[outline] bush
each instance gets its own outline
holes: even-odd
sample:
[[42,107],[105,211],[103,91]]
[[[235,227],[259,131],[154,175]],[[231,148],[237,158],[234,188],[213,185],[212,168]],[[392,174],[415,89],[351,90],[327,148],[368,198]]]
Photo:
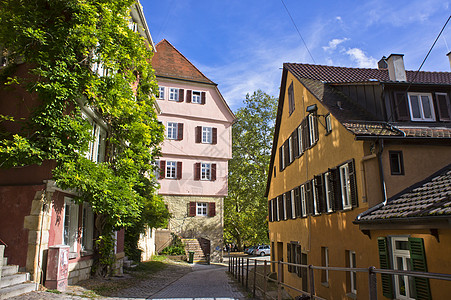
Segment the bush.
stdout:
[[185,245],[184,245],[179,237],[173,233],[171,233],[172,237],[172,240],[170,245],[162,250],[160,253],[162,254],[171,255],[184,255],[185,253]]

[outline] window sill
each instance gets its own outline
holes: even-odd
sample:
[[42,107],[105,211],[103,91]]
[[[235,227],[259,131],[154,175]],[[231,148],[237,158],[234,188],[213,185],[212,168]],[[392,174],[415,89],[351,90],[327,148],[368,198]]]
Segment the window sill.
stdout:
[[94,253],[94,251],[92,250],[83,250],[85,251],[81,251],[81,255],[82,257],[87,256],[93,255]]
[[353,299],[357,299],[357,295],[354,293],[348,293],[345,295],[349,298]]
[[329,288],[329,283],[327,282],[321,282],[321,285],[327,288]]
[[79,255],[75,252],[69,252],[68,258],[71,259],[76,259],[78,256]]

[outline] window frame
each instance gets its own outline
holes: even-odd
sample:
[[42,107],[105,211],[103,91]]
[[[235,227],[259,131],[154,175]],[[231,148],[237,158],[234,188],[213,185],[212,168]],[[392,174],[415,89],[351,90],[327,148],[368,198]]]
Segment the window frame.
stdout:
[[289,115],[291,116],[295,109],[294,91],[293,82],[291,82],[290,86],[288,88],[288,93],[289,111]]
[[[201,104],[202,102],[202,93],[201,91],[193,90],[192,89],[191,96],[191,103],[197,104]],[[196,92],[196,96],[195,94]],[[198,92],[198,96],[197,94]]]
[[[177,179],[177,162],[175,161],[166,161],[166,167],[165,174],[165,178],[170,179]],[[168,174],[170,175],[172,176],[168,176]],[[173,172],[173,177],[172,175]]]
[[213,127],[206,127],[202,126],[202,130],[201,143],[206,144],[212,144],[213,140]]
[[294,161],[293,144],[292,138],[291,135],[288,139],[288,151],[289,155],[288,160],[289,158],[289,164],[290,164]]
[[88,203],[84,202],[83,205],[82,216],[82,220],[81,235],[82,233],[81,242],[81,247],[82,251],[87,252],[92,252],[94,248],[93,247],[93,241],[94,235],[93,237],[94,221],[94,213],[93,213],[91,205]]
[[[341,195],[343,207],[343,210],[347,210],[352,209],[351,192],[351,186],[349,172],[349,167],[347,162],[339,167],[339,173],[341,188]],[[345,173],[343,174],[342,172],[344,169]]]
[[173,101],[177,101],[175,102],[179,101],[179,90],[181,89],[177,88],[169,88],[169,96],[168,100]]
[[62,244],[69,246],[69,253],[78,253],[78,232],[79,206],[72,201],[72,198],[64,197],[64,218],[62,224],[63,224],[62,237]]
[[292,212],[291,210],[291,215],[292,217],[290,218],[294,219],[296,218],[295,199],[295,191],[293,188],[290,192],[291,208]]
[[325,117],[325,126],[326,134],[324,135],[329,135],[332,131],[332,124],[331,115],[329,112]]
[[330,181],[329,176],[330,178],[330,172],[325,172],[324,175],[324,190],[326,206],[326,212],[328,213],[332,213],[333,211],[333,205],[332,200],[330,196],[331,187],[330,186]]
[[[399,270],[398,262],[397,258],[402,258],[403,266],[402,270],[406,271],[410,271],[411,267],[410,262],[411,257],[410,256],[410,251],[408,245],[406,249],[396,249],[396,242],[398,241],[410,243],[407,236],[396,236],[390,238],[391,246],[391,253],[393,264],[393,270]],[[393,283],[395,295],[397,299],[414,299],[411,297],[414,291],[413,282],[413,277],[410,276],[394,275],[394,279]],[[405,288],[406,295],[400,295],[400,287],[399,285],[401,276],[403,277]]]
[[[322,266],[325,267],[329,267],[329,248],[327,247],[321,247],[321,254]],[[328,286],[329,280],[329,270],[325,269],[327,270],[322,270],[321,279],[321,283],[324,285]]]
[[299,125],[297,128],[298,139],[299,155],[300,156],[302,156],[304,152],[304,148],[302,136],[302,125]]
[[308,127],[309,131],[310,143],[309,148],[313,146],[317,143],[318,139],[317,132],[317,117],[313,114],[309,114],[308,117]]
[[[403,156],[402,151],[389,150],[389,159],[390,169],[391,175],[397,176],[398,175],[405,175],[404,170]],[[396,154],[397,160],[397,166],[399,169],[399,171],[395,172],[394,167],[394,163],[392,159]]]
[[[208,203],[206,202],[196,202],[196,216],[207,217],[208,217]],[[204,211],[205,209],[205,213]]]
[[178,138],[178,123],[176,122],[168,122],[167,125],[167,139],[172,140],[177,140]]
[[203,163],[202,161],[201,165],[200,180],[209,181],[211,180],[211,172],[212,174],[211,165],[213,164],[209,163]]
[[[356,271],[349,271],[350,287],[350,292],[353,294],[357,294],[356,283],[357,274]],[[356,268],[356,255],[355,251],[351,250],[349,250],[349,268]]]
[[302,217],[306,217],[307,215],[307,207],[306,202],[307,204],[307,198],[305,184],[304,184],[300,186],[300,190],[301,214]]
[[165,87],[163,86],[159,86],[159,90],[158,99],[163,100],[165,99]]
[[[408,103],[410,115],[410,121],[431,122],[435,122],[436,120],[435,112],[432,95],[431,93],[409,92],[408,95]],[[411,98],[412,96],[416,96],[418,100],[419,107],[419,111],[421,116],[418,118],[413,115],[412,99]],[[427,118],[423,115],[425,114],[422,98],[423,96],[427,96],[429,101],[429,107],[431,115],[431,118]]]

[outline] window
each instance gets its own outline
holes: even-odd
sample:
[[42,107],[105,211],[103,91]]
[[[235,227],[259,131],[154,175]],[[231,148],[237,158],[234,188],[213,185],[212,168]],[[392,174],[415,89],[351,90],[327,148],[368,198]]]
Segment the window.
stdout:
[[192,94],[192,100],[191,98],[192,103],[196,103],[201,104],[201,92],[199,91],[194,91],[193,89]]
[[291,218],[294,219],[296,218],[295,200],[295,189],[294,189],[290,191],[291,208]]
[[167,131],[167,138],[170,139],[177,139],[178,133],[178,123],[174,122],[168,122]]
[[298,138],[298,143],[299,151],[299,155],[302,155],[304,151],[304,146],[302,132],[302,126],[300,126],[297,128]]
[[329,114],[328,113],[325,117],[325,123],[326,131],[326,135],[330,134],[332,130],[331,115]]
[[436,98],[436,102],[438,111],[439,119],[441,121],[451,121],[451,106],[449,100],[448,94],[444,93],[437,93],[435,94]]
[[85,155],[86,158],[94,162],[103,162],[105,158],[105,154],[106,142],[107,133],[103,126],[101,126],[90,116],[86,112],[82,112],[82,118],[88,121],[92,127],[91,134],[91,139],[89,142],[89,147],[88,151]]
[[[352,294],[357,294],[356,285],[356,271],[349,271],[348,274],[348,292]],[[347,258],[347,267],[350,268],[356,268],[356,255],[355,251],[346,250]]]
[[78,219],[79,207],[73,202],[71,198],[65,197],[64,198],[65,203],[64,208],[65,208],[64,213],[64,217],[63,244],[68,246],[70,247],[69,251],[73,253],[77,252],[78,226]]
[[310,141],[310,147],[312,146],[317,142],[318,138],[318,129],[317,125],[318,121],[316,116],[312,114],[309,114],[308,117],[308,122]]
[[411,118],[412,121],[435,121],[435,114],[431,94],[427,93],[408,93],[409,102],[409,106]]
[[[329,267],[329,254],[328,247],[321,247],[321,266],[325,267]],[[329,274],[328,270],[322,270],[321,273],[321,282],[324,284],[328,284],[329,278]]]
[[331,194],[332,192],[330,182],[330,174],[331,173],[328,172],[324,173],[324,187],[325,191],[324,193],[326,205],[326,211],[328,212],[332,212],[333,210],[333,205],[332,203],[333,197]]
[[391,171],[391,175],[404,175],[404,171],[403,160],[402,151],[389,151],[390,167]]
[[300,188],[301,207],[301,216],[304,217],[307,215],[306,204],[306,196],[307,198],[306,192],[305,185],[301,185]]
[[129,19],[129,26],[128,24],[129,29],[130,29],[134,32],[138,32],[138,24],[136,23],[131,19]]
[[283,195],[283,220],[287,220],[287,196],[285,192]]
[[285,167],[285,159],[284,155],[285,151],[284,146],[283,144],[279,149],[279,155],[280,171],[282,171]]
[[196,215],[199,216],[207,216],[207,203],[197,202],[196,205]]
[[88,203],[84,203],[83,205],[82,226],[82,240],[81,238],[82,246],[82,250],[86,252],[87,251],[92,251],[93,249],[93,239],[94,215],[91,207]]
[[166,178],[170,178],[174,179],[176,178],[177,170],[176,164],[177,165],[175,161],[167,161],[166,164]]
[[169,100],[174,101],[179,101],[179,89],[177,88],[169,88]]
[[[289,263],[296,264],[296,248],[298,245],[298,243],[296,242],[289,242],[291,243],[287,243],[287,262]],[[294,273],[297,271],[297,267],[296,266],[288,265],[288,272],[293,273]]]
[[211,144],[212,142],[212,127],[202,127],[202,143],[206,143]]
[[[411,262],[410,255],[408,237],[393,237],[391,242],[392,248],[394,269],[404,271],[410,271]],[[394,276],[396,299],[412,299],[412,293],[414,290],[413,286],[414,282],[413,277],[398,275]]]
[[158,100],[159,99],[165,99],[165,87],[161,87],[160,85],[159,90]]
[[291,135],[288,140],[288,144],[289,158],[289,163],[292,163],[294,159],[293,150],[293,143]]
[[348,209],[352,208],[351,199],[351,188],[350,183],[351,185],[349,173],[349,168],[348,164],[343,164],[345,165],[340,166],[339,170],[341,187],[341,192],[343,207],[343,209]]
[[317,184],[317,180],[315,177],[311,182],[312,190],[313,214],[315,215],[319,215],[320,209],[319,211],[318,198],[317,190],[316,188]]
[[202,163],[201,166],[201,180],[211,180],[211,164],[209,163]]
[[289,87],[288,90],[289,109],[289,114],[290,116],[293,112],[295,108],[294,94],[293,87],[293,82],[292,82]]
[[156,179],[159,179],[160,177],[160,171],[161,173],[160,164],[160,160],[156,160],[152,162],[152,166],[153,174]]

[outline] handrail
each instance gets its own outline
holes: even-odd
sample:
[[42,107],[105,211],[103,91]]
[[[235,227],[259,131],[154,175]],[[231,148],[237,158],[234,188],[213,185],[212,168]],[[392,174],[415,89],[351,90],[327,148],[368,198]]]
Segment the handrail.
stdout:
[[[257,275],[264,278],[264,282],[272,282],[277,284],[278,288],[278,295],[277,299],[282,299],[281,291],[283,287],[291,289],[304,295],[308,295],[311,299],[326,300],[316,295],[315,290],[315,280],[313,270],[321,270],[336,271],[353,272],[368,273],[368,284],[369,300],[377,300],[377,281],[376,274],[385,274],[434,279],[440,280],[451,281],[451,274],[414,271],[409,271],[386,269],[377,269],[372,266],[368,268],[333,267],[328,267],[290,263],[281,261],[263,260],[255,258],[229,256],[229,271],[247,289],[248,287],[248,279],[249,273],[254,274],[253,287],[251,287],[255,299],[255,291],[257,290],[263,294],[263,300],[268,297],[272,298],[267,294],[266,285],[264,289],[256,285],[256,279]],[[309,282],[309,292],[303,291],[282,281],[283,273],[283,265],[299,268],[303,268],[309,270],[307,275]],[[268,275],[256,271],[259,262],[264,262],[266,271],[267,264],[277,264],[277,280],[269,277]],[[254,268],[254,271],[249,272],[250,267]],[[255,261],[251,266],[248,261]]]

